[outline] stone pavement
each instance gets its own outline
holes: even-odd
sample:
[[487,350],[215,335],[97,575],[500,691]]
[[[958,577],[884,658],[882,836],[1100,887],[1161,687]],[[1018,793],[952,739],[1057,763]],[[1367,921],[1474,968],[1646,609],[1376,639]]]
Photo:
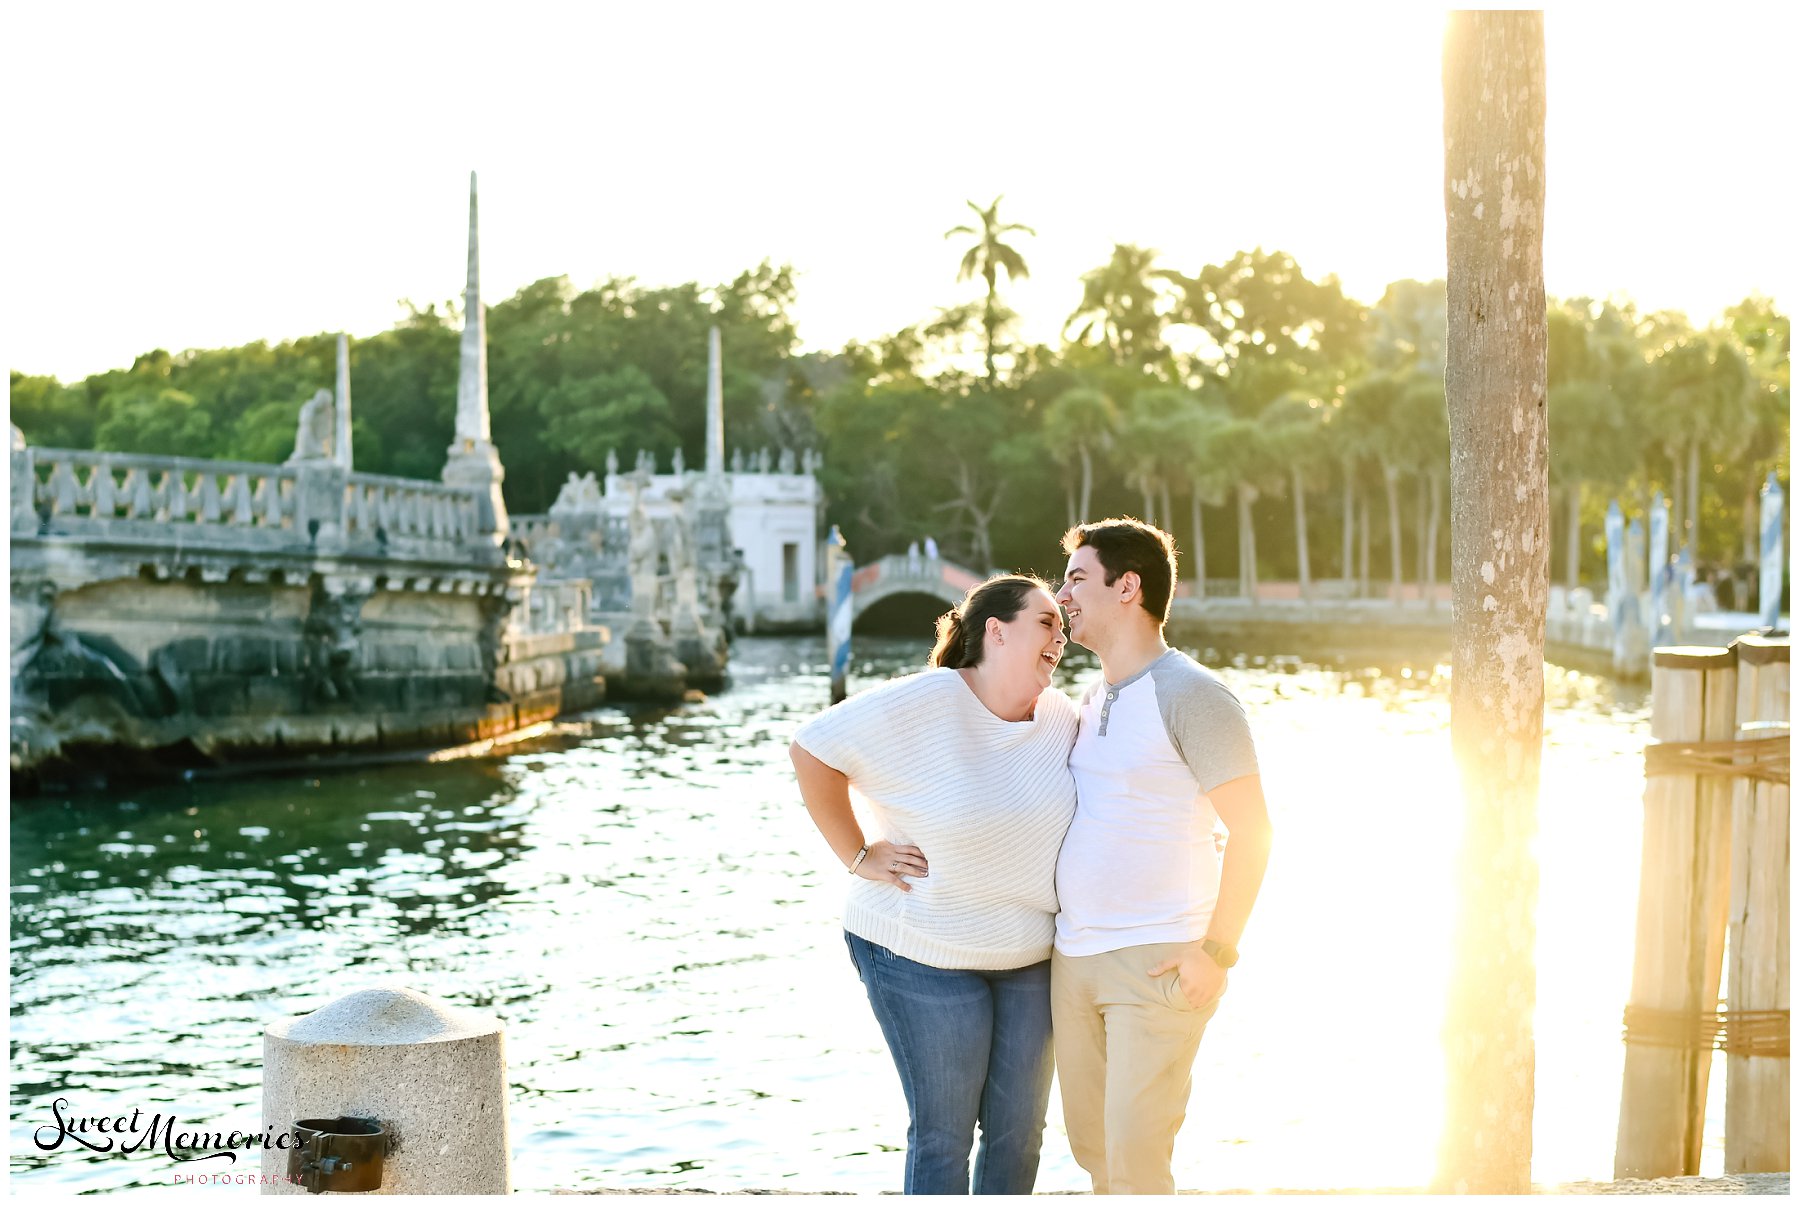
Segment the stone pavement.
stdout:
[[[1789,1172],[1728,1175],[1721,1177],[1684,1177],[1649,1180],[1582,1181],[1553,1185],[1534,1185],[1533,1195],[1589,1195],[1612,1194],[1677,1195],[1789,1195]],[[808,1192],[784,1189],[744,1189],[722,1194],[705,1189],[624,1188],[585,1190],[577,1195],[857,1195],[843,1192]],[[1239,1190],[1207,1194],[1192,1190],[1181,1191],[1178,1195],[1430,1195],[1427,1190],[1417,1188],[1290,1190],[1275,1189],[1262,1192]],[[1082,1195],[1058,1193],[1041,1195]]]

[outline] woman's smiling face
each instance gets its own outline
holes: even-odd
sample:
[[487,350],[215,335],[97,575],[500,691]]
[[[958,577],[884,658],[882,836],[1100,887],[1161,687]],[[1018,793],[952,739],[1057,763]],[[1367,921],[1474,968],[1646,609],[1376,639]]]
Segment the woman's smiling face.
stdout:
[[1064,631],[1061,613],[1055,601],[1047,591],[1036,589],[1027,594],[1024,605],[1011,621],[999,623],[998,637],[990,635],[986,654],[1007,676],[1023,679],[1030,674],[1041,688],[1049,685],[1068,639]]

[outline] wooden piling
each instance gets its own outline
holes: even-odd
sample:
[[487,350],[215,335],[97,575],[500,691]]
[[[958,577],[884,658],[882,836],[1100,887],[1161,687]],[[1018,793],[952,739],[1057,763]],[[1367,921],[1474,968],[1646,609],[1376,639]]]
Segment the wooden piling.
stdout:
[[1666,756],[1701,741],[1731,739],[1736,733],[1736,658],[1732,650],[1711,648],[1658,648],[1652,657],[1652,745],[1646,752],[1647,777],[1634,969],[1626,1020],[1626,1054],[1615,1161],[1616,1179],[1697,1175],[1713,1041],[1701,1036],[1716,1020],[1730,889],[1731,780],[1704,774]]
[[[1729,1023],[1726,1034],[1725,1169],[1727,1173],[1789,1171],[1788,967],[1789,963],[1789,821],[1786,767],[1779,774],[1763,772],[1738,776],[1733,783],[1733,844],[1730,905]],[[1789,642],[1751,635],[1738,639],[1737,738],[1746,742],[1781,741],[1778,751],[1785,754],[1788,732]]]

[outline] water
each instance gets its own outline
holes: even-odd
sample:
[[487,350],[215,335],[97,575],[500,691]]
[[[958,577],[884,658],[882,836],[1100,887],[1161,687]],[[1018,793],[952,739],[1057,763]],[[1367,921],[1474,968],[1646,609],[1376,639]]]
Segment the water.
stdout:
[[[844,878],[797,801],[785,753],[793,729],[827,700],[822,641],[742,641],[728,692],[672,710],[600,709],[500,758],[15,802],[11,832],[13,1185],[90,1192],[170,1182],[165,1157],[36,1150],[30,1138],[60,1096],[78,1113],[172,1111],[186,1128],[260,1131],[260,1035],[267,1024],[376,983],[397,983],[498,1015],[507,1026],[515,1186],[527,1191],[604,1186],[880,1190],[899,1186],[905,1115],[897,1080],[837,933]],[[1277,832],[1275,854],[1228,1001],[1207,1033],[1176,1166],[1183,1188],[1398,1186],[1426,1183],[1431,1173],[1444,1075],[1436,1037],[1445,985],[1455,829],[1443,670],[1229,664],[1222,671],[1252,712]],[[1553,668],[1543,778],[1535,1179],[1609,1178],[1623,1056],[1618,1032],[1631,966],[1647,703],[1642,693]],[[916,642],[861,641],[855,682],[865,685],[918,663]],[[1039,1190],[1084,1188],[1053,1103]],[[1058,678],[1072,693],[1099,671],[1075,649]],[[1717,1175],[1722,1092],[1713,1087],[1706,1170]]]

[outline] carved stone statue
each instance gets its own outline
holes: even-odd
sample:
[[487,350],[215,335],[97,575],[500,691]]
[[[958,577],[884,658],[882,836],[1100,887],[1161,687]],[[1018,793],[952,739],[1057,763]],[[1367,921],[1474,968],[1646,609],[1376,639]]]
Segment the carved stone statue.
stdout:
[[764,445],[757,454],[757,472],[765,474],[770,472],[772,459],[770,449]]
[[633,504],[629,517],[628,557],[632,612],[640,619],[648,620],[654,613],[658,582],[659,547],[654,525],[643,503],[643,488],[640,483],[633,486]]
[[294,451],[287,463],[329,459],[332,455],[333,438],[335,430],[335,407],[330,390],[321,389],[302,406],[298,420]]
[[608,476],[616,475],[618,472],[619,464],[615,450],[609,448],[606,455],[605,462],[605,471]]
[[561,487],[557,497],[549,509],[550,513],[557,514],[566,513],[580,508],[583,486],[578,475],[571,470],[566,481]]
[[332,591],[322,582],[315,582],[310,606],[302,628],[305,639],[305,680],[309,705],[315,706],[337,702],[353,702],[357,697],[355,668],[362,627],[362,609],[373,591],[351,587]]
[[745,472],[743,452],[741,448],[734,448],[730,458],[730,471],[734,473],[740,473]]
[[675,476],[680,477],[684,474],[685,470],[684,454],[681,448],[677,447],[673,453],[672,464],[672,471]]
[[795,472],[795,454],[792,448],[784,446],[781,450],[779,455],[778,470],[781,474],[790,475]]

